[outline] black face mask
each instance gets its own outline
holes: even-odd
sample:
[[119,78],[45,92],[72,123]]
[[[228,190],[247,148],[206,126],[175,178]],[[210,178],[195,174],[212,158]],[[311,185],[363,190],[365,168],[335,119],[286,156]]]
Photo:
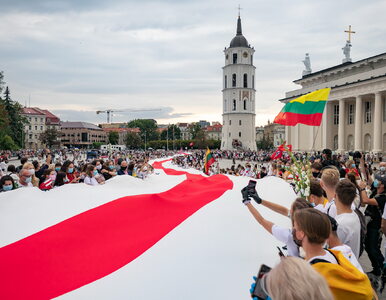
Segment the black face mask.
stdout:
[[124,171],[128,168],[126,167],[121,167],[121,170]]
[[314,178],[318,178],[318,177],[320,173],[321,172],[312,172],[312,174]]
[[296,229],[294,228],[293,227],[292,232],[293,240],[298,247],[301,247],[302,245],[302,241],[297,239],[296,236]]

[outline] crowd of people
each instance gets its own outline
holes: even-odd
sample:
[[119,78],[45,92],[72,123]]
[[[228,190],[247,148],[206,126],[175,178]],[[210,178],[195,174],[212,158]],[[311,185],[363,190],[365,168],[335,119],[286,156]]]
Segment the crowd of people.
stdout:
[[[328,148],[322,152],[308,153],[294,153],[297,159],[309,161],[310,187],[310,195],[306,198],[298,198],[287,208],[259,197],[258,192],[242,189],[243,202],[256,220],[264,228],[275,238],[285,245],[282,250],[287,253],[277,266],[265,275],[264,288],[271,299],[320,299],[322,294],[324,299],[374,299],[382,291],[386,281],[386,268],[384,251],[381,247],[383,233],[386,233],[386,164],[380,157],[364,155],[358,152],[335,156]],[[38,187],[44,192],[67,184],[101,185],[115,176],[127,175],[144,179],[155,171],[148,160],[173,156],[173,163],[183,168],[192,168],[204,170],[205,150],[194,150],[187,154],[162,151],[131,151],[108,153],[100,153],[99,157],[87,158],[86,152],[57,150],[52,152],[47,149],[39,152],[19,152],[20,165],[9,164],[11,153],[2,153],[0,157],[0,190],[4,193],[17,188]],[[290,156],[285,154],[279,159],[270,160],[272,152],[239,152],[218,150],[211,153],[217,161],[211,165],[209,175],[222,174],[260,178],[268,176],[276,176],[288,181],[297,180],[292,175],[290,169],[292,162]],[[284,228],[264,218],[259,211],[258,205],[264,206],[283,216],[291,218],[292,228]],[[365,274],[359,260],[365,250],[371,262],[373,270]],[[223,160],[232,160],[231,167],[220,167]],[[309,283],[301,285],[300,278]],[[257,206],[252,204],[253,199]]]
[[[261,199],[256,191],[249,193],[247,188],[243,189],[243,202],[259,224],[285,246],[287,256],[304,259],[323,279],[316,279],[319,283],[314,285],[310,282],[304,287],[309,296],[301,298],[298,290],[291,288],[302,285],[297,280],[305,274],[311,275],[311,270],[303,267],[299,271],[296,278],[289,276],[279,278],[278,272],[267,273],[265,283],[272,299],[321,299],[316,292],[323,284],[328,286],[332,296],[327,295],[322,299],[377,299],[377,295],[383,291],[386,275],[386,268],[384,251],[381,247],[382,235],[386,233],[386,213],[384,209],[386,201],[386,162],[379,161],[378,169],[374,170],[369,163],[365,163],[365,157],[358,153],[354,153],[343,160],[344,156],[333,158],[331,150],[325,149],[320,158],[315,158],[311,165],[313,177],[310,182],[310,194],[307,199],[297,198],[289,209],[265,199]],[[292,228],[284,228],[263,217],[258,208],[261,205],[291,219]],[[365,274],[359,260],[363,251],[367,251],[373,270]],[[275,291],[272,287],[273,282],[280,282],[280,292]],[[276,268],[282,269],[286,262],[281,262]],[[278,160],[275,164],[284,164],[288,162]],[[251,199],[258,205],[253,206]],[[274,295],[284,295],[279,297]]]

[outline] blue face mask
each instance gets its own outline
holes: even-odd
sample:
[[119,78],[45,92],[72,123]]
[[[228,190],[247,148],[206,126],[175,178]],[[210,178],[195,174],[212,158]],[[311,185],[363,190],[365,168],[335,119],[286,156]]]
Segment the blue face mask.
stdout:
[[3,187],[3,191],[8,191],[12,190],[13,186],[11,185],[4,185]]
[[32,179],[31,177],[27,177],[25,180],[26,183],[31,183]]
[[74,169],[73,168],[69,168],[68,171],[68,173],[73,173]]
[[57,167],[55,168],[56,172],[58,172],[62,169],[59,167]]
[[386,170],[386,168],[384,167],[380,167],[380,171],[383,172],[385,172]]
[[112,165],[110,165],[109,168],[111,170],[113,170],[115,167]]
[[98,175],[98,171],[96,170],[93,171],[94,176]]
[[380,187],[379,186],[379,182],[376,178],[373,183],[373,186],[376,188]]
[[356,165],[354,164],[351,165],[352,168],[356,168]]

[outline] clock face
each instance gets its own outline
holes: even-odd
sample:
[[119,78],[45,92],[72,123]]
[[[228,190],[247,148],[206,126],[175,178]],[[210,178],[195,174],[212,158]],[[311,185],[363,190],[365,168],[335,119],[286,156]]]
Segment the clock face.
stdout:
[[247,58],[248,57],[248,53],[246,52],[244,52],[243,55],[244,58]]

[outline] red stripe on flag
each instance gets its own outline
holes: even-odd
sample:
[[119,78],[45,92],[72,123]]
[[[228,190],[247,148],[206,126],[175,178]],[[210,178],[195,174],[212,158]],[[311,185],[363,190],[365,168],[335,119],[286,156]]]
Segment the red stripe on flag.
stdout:
[[317,113],[306,115],[307,114],[302,114],[287,112],[280,112],[276,117],[274,120],[274,124],[275,123],[287,126],[294,126],[298,124],[299,123],[311,126],[320,126],[322,119],[323,114],[321,113]]
[[0,248],[1,284],[0,299],[48,299],[56,297],[99,279],[121,268],[142,254],[182,222],[202,207],[221,196],[224,192],[232,188],[233,184],[226,176],[218,175],[207,178],[199,175],[188,175],[186,180],[168,191],[162,193],[123,197],[82,213],[10,245]]

